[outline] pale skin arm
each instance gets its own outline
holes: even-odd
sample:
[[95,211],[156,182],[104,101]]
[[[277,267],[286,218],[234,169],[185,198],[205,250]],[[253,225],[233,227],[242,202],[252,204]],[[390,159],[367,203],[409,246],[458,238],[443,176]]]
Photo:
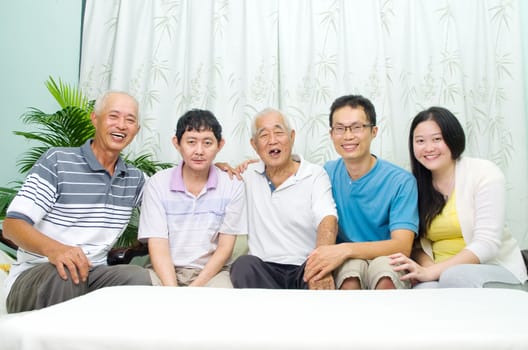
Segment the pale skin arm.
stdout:
[[240,164],[235,168],[231,167],[229,163],[223,162],[219,162],[215,163],[215,166],[227,173],[232,180],[233,176],[235,176],[239,180],[243,180],[242,176],[241,175],[247,168],[249,164],[255,163],[259,161],[258,159],[250,159],[245,161]]
[[[412,280],[422,282],[433,281],[437,281],[442,273],[448,268],[460,264],[479,264],[480,262],[476,255],[467,249],[464,249],[454,256],[442,262],[430,264],[426,266],[421,265],[401,253],[397,253],[390,256],[392,265],[395,265],[394,270],[397,271],[407,270],[409,272],[400,278],[403,280]],[[425,261],[422,257],[420,261]]]
[[229,174],[230,179],[233,179],[233,175],[234,176],[239,180],[243,180],[241,174],[237,169],[232,167],[229,163],[225,162],[216,162],[214,165],[221,170]]
[[203,286],[207,284],[225,265],[228,260],[231,256],[235,245],[236,235],[231,235],[227,234],[219,233],[219,239],[217,248],[205,266],[198,276],[189,286]]
[[337,218],[331,215],[323,218],[318,227],[316,246],[317,248],[308,256],[305,268],[304,280],[308,283],[309,289],[335,289],[334,278],[333,280],[332,270],[328,271],[322,270],[317,262],[318,247],[327,246],[334,246],[337,234]]
[[176,274],[170,253],[169,244],[167,238],[149,238],[148,241],[149,254],[154,270],[160,279],[163,286],[178,286],[177,281]]
[[85,282],[88,276],[91,263],[84,253],[81,248],[63,244],[47,236],[36,229],[30,224],[24,220],[12,218],[5,218],[3,225],[3,232],[6,238],[12,241],[18,246],[28,251],[47,257],[50,263],[55,266],[59,275],[63,280],[67,280],[68,276],[66,270],[68,270],[74,283],[77,284],[81,281]]
[[369,260],[381,256],[388,256],[397,252],[403,252],[404,255],[409,256],[411,252],[412,245],[415,234],[411,231],[402,229],[391,232],[391,239],[387,240],[371,242],[352,242],[321,246],[316,248],[311,254],[309,258],[311,264],[307,274],[305,272],[305,279],[310,280],[314,275],[316,271],[320,271],[318,275],[326,275],[343,264],[346,260],[353,259],[362,259]]

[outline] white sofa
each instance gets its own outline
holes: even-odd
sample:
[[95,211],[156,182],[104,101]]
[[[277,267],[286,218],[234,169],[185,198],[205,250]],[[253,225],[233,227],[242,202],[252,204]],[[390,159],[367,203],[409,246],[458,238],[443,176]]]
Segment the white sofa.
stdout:
[[[128,286],[105,288],[75,299],[40,310],[20,314],[0,315],[0,350],[9,349],[36,350],[68,348],[75,344],[76,349],[143,349],[147,348],[168,349],[178,348],[197,349],[211,348],[224,349],[342,349],[354,347],[366,349],[491,349],[528,349],[528,333],[524,322],[528,311],[528,292],[503,289],[445,289],[377,291],[325,291],[189,288]],[[0,252],[0,262],[12,260]],[[7,275],[0,270],[0,284]],[[2,295],[1,313],[6,313]]]
[[441,350],[445,349],[522,350],[528,349],[528,336],[525,319],[528,312],[528,292],[503,289],[451,289],[360,291],[263,290],[255,289],[188,288],[133,286],[103,288],[75,299],[40,310],[0,317],[0,349],[41,350],[73,348],[78,350],[105,349],[111,350],[176,349],[293,349],[362,349]]
[[[7,276],[7,272],[0,268],[0,317],[7,314],[5,304],[5,298],[7,297],[4,293],[4,289],[3,287],[4,281]],[[239,236],[237,239],[232,258],[235,259],[239,256],[247,253],[247,240],[246,236]],[[14,259],[4,252],[5,251],[0,250],[0,265],[11,265],[14,261]],[[132,263],[136,263],[140,265],[144,264],[148,260],[143,257],[134,258]]]

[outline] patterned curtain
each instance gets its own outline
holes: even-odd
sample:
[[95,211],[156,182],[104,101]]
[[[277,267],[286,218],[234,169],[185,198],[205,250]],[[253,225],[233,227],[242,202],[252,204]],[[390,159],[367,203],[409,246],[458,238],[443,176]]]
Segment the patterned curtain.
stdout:
[[348,1],[342,0],[150,0],[91,0],[86,3],[84,23],[80,85],[91,99],[108,88],[126,90],[137,96],[141,105],[141,132],[129,149],[130,153],[153,152],[159,160],[176,162],[180,158],[170,142],[178,117],[190,108],[203,108],[212,110],[223,125],[226,145],[217,159],[235,164],[255,155],[249,143],[251,117],[267,106],[281,109],[291,120],[297,133],[295,151],[320,164],[336,156],[329,138],[328,112],[332,101],[343,94],[361,94],[371,99],[376,107],[380,131],[372,146],[374,154],[405,167],[409,167],[407,142],[410,120],[421,110],[433,105],[444,106],[456,114],[466,128],[468,146],[465,154],[494,160],[507,176],[508,195],[507,222],[522,246],[528,246],[527,130],[524,99],[520,12],[520,1],[480,0],[449,1],[395,0]]

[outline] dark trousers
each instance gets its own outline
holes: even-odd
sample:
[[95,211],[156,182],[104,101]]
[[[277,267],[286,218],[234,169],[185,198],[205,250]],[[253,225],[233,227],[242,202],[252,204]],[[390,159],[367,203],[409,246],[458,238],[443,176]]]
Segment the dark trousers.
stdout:
[[242,255],[232,265],[230,271],[230,278],[235,288],[256,288],[279,289],[307,289],[307,284],[303,281],[304,269],[304,264],[300,266],[296,265],[282,264],[270,262],[266,262],[255,256],[249,255]]
[[6,308],[9,313],[27,311],[39,309],[65,301],[85,294],[92,291],[100,288],[109,286],[132,285],[151,285],[152,283],[148,270],[135,265],[98,266],[91,268],[86,282],[81,282],[78,284],[74,284],[70,276],[64,281],[58,274],[55,266],[50,263],[44,263],[27,270],[21,273],[16,279],[10,291],[6,301]]

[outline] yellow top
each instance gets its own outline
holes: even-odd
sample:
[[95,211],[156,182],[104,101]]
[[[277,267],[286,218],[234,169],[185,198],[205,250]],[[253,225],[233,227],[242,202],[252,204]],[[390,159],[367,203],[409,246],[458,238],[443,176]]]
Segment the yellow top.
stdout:
[[455,204],[455,192],[453,191],[446,204],[439,215],[438,215],[432,220],[431,225],[427,233],[427,238],[431,241],[434,259],[435,264],[436,263],[444,261],[459,253],[466,245],[462,235]]

